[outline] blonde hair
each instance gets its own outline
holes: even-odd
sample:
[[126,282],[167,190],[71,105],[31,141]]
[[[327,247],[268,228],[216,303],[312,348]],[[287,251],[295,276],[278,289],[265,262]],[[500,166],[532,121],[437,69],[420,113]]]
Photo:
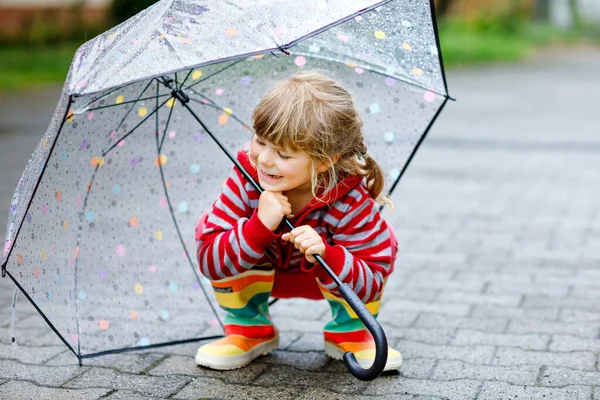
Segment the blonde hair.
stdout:
[[[363,123],[356,108],[349,92],[335,81],[315,71],[303,70],[280,82],[260,101],[253,113],[253,129],[257,136],[283,148],[307,152],[313,164],[312,183],[313,197],[322,189],[324,194],[332,190],[343,177],[354,174],[365,177],[367,188],[372,198],[381,203],[389,203],[389,199],[381,194],[385,184],[383,171],[377,162],[368,155],[362,132]],[[315,173],[315,164],[324,164],[330,166],[324,173]],[[333,162],[338,155],[338,160]]]

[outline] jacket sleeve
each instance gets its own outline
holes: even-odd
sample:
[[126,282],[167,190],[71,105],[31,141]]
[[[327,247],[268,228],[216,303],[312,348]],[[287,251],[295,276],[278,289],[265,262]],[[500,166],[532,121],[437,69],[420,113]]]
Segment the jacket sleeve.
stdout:
[[[346,198],[338,200],[331,208],[327,218],[336,224],[333,233],[325,242],[326,251],[323,259],[342,282],[348,284],[363,302],[367,303],[378,298],[382,290],[385,278],[392,272],[393,264],[392,239],[386,223],[381,216],[377,205],[370,197],[366,189],[353,189]],[[339,296],[336,284],[321,266],[309,263],[305,258],[302,262],[302,269],[313,274],[329,292]]]
[[258,261],[264,257],[266,247],[278,236],[265,226],[258,217],[257,208],[259,193],[255,190],[247,191],[245,186],[246,180],[236,168],[226,181],[222,193],[213,205],[203,226],[196,229],[197,257],[201,273],[210,280],[218,280],[237,275],[250,269],[256,265]]

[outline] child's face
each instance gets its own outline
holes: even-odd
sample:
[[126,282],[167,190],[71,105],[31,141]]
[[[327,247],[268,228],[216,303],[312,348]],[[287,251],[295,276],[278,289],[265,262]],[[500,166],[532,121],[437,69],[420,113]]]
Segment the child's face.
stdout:
[[250,150],[250,156],[256,167],[261,187],[266,190],[277,192],[285,192],[292,191],[305,193],[304,190],[311,192],[312,187],[311,184],[312,164],[309,155],[303,151],[295,151],[278,147],[265,140],[253,134]]

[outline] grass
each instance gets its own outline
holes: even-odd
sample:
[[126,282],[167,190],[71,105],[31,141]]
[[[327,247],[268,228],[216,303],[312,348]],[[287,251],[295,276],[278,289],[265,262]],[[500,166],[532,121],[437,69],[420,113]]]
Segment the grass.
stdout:
[[572,45],[585,42],[600,44],[597,27],[586,27],[579,30],[563,30],[547,25],[538,25],[523,21],[519,22],[508,21],[504,24],[498,22],[492,23],[481,22],[468,23],[461,21],[444,21],[440,26],[440,40],[442,48],[445,66],[449,67],[484,63],[509,62],[522,59],[534,49],[557,44],[561,45],[568,44]]
[[70,43],[46,47],[22,47],[0,46],[0,92],[9,92],[26,89],[32,87],[38,87],[45,84],[61,84],[66,78],[67,73],[75,52],[79,45]]
[[[484,63],[509,62],[522,59],[534,49],[556,43],[577,43],[587,36],[591,36],[596,43],[600,43],[600,28],[589,29],[584,32],[559,30],[551,27],[534,25],[512,19],[482,21],[467,23],[461,20],[443,21],[440,25],[440,37],[445,65],[449,67]],[[78,44],[68,43],[44,47],[20,47],[0,46],[0,93],[21,90],[47,84],[61,84],[65,79]]]

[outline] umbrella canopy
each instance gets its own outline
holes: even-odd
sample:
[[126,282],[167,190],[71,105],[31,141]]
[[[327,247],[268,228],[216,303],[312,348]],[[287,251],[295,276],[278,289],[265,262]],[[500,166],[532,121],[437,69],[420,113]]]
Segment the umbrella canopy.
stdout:
[[8,274],[71,350],[81,359],[130,348],[166,345],[222,335],[222,328],[209,283],[199,275],[195,257],[194,228],[200,214],[214,202],[233,166],[211,135],[233,153],[246,147],[251,137],[251,111],[274,82],[306,67],[324,71],[350,90],[363,117],[365,140],[370,153],[386,170],[388,190],[392,190],[448,98],[431,0],[342,1],[312,3],[268,0],[216,1],[164,0],[87,43],[77,51],[52,122],[25,169],[11,205],[2,262],[3,273]]

